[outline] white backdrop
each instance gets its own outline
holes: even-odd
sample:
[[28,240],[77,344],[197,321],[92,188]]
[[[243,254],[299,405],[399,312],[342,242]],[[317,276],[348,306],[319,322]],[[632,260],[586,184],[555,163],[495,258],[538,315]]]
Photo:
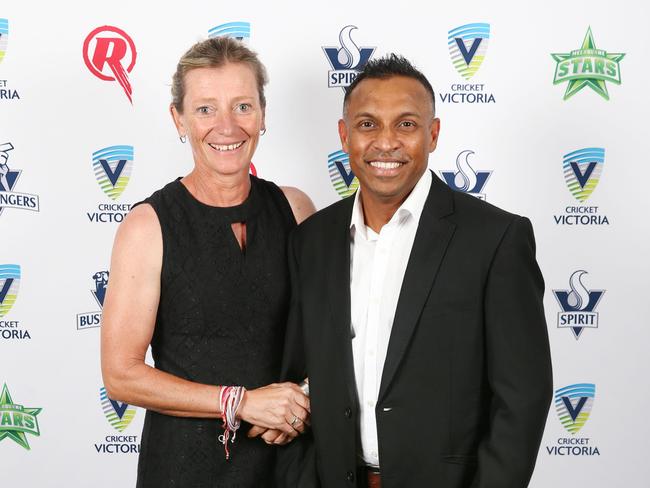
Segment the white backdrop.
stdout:
[[[100,399],[99,332],[101,292],[117,222],[96,222],[100,206],[114,204],[128,207],[192,168],[189,146],[180,144],[168,113],[170,79],[179,56],[194,42],[206,38],[211,29],[230,22],[249,23],[250,43],[269,69],[267,128],[254,160],[259,177],[306,190],[320,209],[340,198],[330,179],[329,155],[341,149],[335,125],[340,115],[343,90],[328,85],[329,62],[323,47],[341,48],[338,36],[347,25],[358,48],[374,48],[373,57],[394,51],[405,55],[424,71],[434,86],[442,129],[439,145],[429,162],[433,171],[457,173],[456,159],[464,151],[480,182],[490,172],[480,192],[490,203],[530,217],[535,227],[539,260],[547,285],[545,304],[554,364],[554,382],[563,416],[578,416],[564,427],[554,404],[551,408],[531,487],[542,488],[561,485],[650,487],[650,465],[647,461],[650,429],[644,415],[650,396],[647,385],[650,306],[646,252],[650,247],[649,208],[644,192],[650,173],[646,157],[650,36],[647,26],[650,11],[643,0],[616,2],[543,2],[526,8],[522,2],[468,2],[432,4],[428,2],[274,2],[208,3],[188,0],[177,5],[125,2],[73,4],[8,0],[0,8],[0,58],[0,151],[13,147],[0,155],[0,204],[0,384],[7,386],[0,398],[0,468],[5,486],[44,487],[133,486],[144,410]],[[117,81],[101,81],[85,65],[82,47],[91,31],[105,25],[118,27],[132,39],[138,54],[128,78],[132,88],[132,105]],[[590,26],[597,51],[581,54],[620,63],[620,84],[605,80],[609,101],[596,92],[604,85],[595,81],[563,101],[569,82],[553,83],[557,62],[552,53],[568,54],[580,48]],[[453,29],[473,23],[486,24],[473,61],[482,63],[471,79],[465,80],[452,64],[448,42],[461,35]],[[575,198],[564,178],[564,156],[585,148],[605,149],[602,162],[592,153],[567,174],[586,179],[587,200]],[[116,183],[123,192],[114,200],[102,190],[95,175],[109,178],[92,154],[112,146],[126,146],[109,165],[108,175],[131,176]],[[489,103],[443,103],[458,83],[474,85]],[[566,214],[566,206],[591,211],[603,225],[562,225],[554,220]],[[557,326],[568,299],[578,311],[562,315],[591,326],[575,331]],[[575,292],[568,297],[570,275],[586,270],[574,284]],[[464,39],[465,55],[471,57],[474,39]],[[586,383],[572,396],[563,388]],[[122,171],[115,167],[119,159],[128,161]],[[121,59],[128,66],[132,52]],[[581,449],[567,450],[567,441]],[[38,420],[38,433],[29,423]]]

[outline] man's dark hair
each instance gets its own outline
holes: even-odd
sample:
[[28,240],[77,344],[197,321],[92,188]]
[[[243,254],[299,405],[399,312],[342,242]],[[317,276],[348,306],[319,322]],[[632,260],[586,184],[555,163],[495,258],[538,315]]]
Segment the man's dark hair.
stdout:
[[384,79],[396,76],[402,76],[414,79],[420,82],[431,96],[433,113],[435,116],[435,97],[434,90],[424,74],[420,71],[407,59],[403,56],[391,53],[380,58],[368,61],[364,68],[350,85],[346,88],[343,107],[345,112],[351,94],[354,90],[363,80],[370,79]]

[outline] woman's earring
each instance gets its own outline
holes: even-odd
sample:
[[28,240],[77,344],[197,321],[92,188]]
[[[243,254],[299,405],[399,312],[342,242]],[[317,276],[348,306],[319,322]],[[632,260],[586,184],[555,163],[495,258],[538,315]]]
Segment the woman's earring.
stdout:
[[182,144],[186,143],[187,139],[187,136],[185,135],[181,136],[179,138]]
[[264,128],[260,131],[260,135],[263,136],[266,132],[266,128]]

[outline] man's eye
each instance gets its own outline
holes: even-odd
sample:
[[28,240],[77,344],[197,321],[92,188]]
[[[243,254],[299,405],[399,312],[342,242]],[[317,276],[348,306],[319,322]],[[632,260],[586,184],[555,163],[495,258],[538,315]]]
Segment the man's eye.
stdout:
[[360,127],[365,128],[370,128],[374,126],[374,124],[370,121],[363,121],[360,123]]
[[210,108],[206,106],[202,106],[197,109],[197,111],[198,113],[203,115],[211,113],[210,112]]
[[239,103],[236,108],[238,112],[245,113],[250,111],[252,107],[251,104],[247,103]]
[[402,127],[408,127],[406,128],[415,127],[415,123],[411,121],[403,121],[401,124]]

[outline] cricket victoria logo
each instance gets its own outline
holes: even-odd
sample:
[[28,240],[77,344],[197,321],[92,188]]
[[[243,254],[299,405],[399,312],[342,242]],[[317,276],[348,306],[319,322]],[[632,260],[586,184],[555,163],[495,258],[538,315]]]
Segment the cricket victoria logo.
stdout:
[[116,145],[99,149],[92,154],[92,169],[96,180],[100,188],[113,203],[98,203],[96,211],[86,212],[89,222],[96,223],[120,223],[131,209],[131,203],[117,203],[130,181],[134,163],[134,147],[130,145]]
[[450,57],[454,67],[465,82],[451,84],[449,93],[439,93],[442,103],[495,103],[494,94],[486,92],[485,83],[468,83],[477,73],[485,59],[490,37],[490,23],[470,23],[451,29],[448,33],[447,41]]
[[609,225],[609,220],[607,216],[602,214],[598,206],[585,204],[586,200],[592,195],[601,178],[605,161],[605,149],[600,147],[587,147],[572,151],[564,155],[562,162],[562,169],[567,189],[579,204],[566,206],[563,213],[554,215],[554,220],[557,225],[582,226],[592,226]]
[[577,383],[560,388],[555,391],[555,406],[559,421],[566,430],[572,437],[559,437],[554,445],[546,446],[547,454],[553,456],[591,456],[600,455],[599,449],[589,437],[575,436],[585,425],[591,414],[596,394],[596,385],[592,383]]

